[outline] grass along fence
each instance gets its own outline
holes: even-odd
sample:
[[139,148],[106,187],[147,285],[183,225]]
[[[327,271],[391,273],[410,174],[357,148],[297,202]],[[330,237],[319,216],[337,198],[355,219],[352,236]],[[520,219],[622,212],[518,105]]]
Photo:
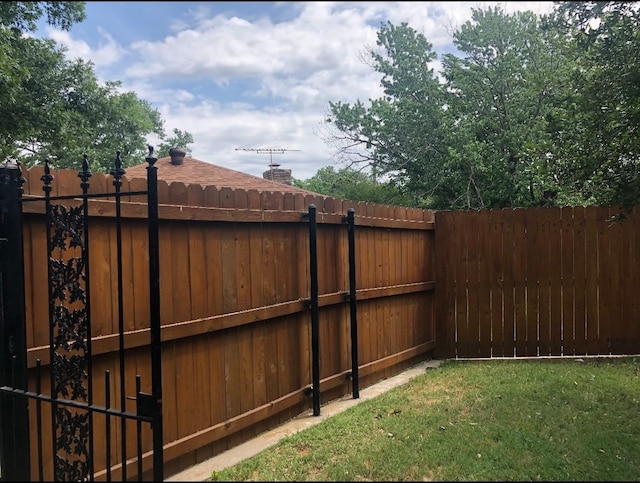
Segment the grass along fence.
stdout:
[[637,416],[640,394],[640,357],[598,357],[537,360],[450,360],[413,378],[405,384],[352,407],[313,426],[288,436],[260,453],[233,466],[212,473],[209,481],[476,481],[512,482],[527,481],[559,482],[638,481],[640,474],[640,421]]

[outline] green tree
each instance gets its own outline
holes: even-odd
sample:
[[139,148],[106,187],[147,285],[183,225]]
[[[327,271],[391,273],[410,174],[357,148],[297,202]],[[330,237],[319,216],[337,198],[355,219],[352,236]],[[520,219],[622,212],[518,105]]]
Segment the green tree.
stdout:
[[361,170],[350,167],[345,167],[336,171],[333,166],[326,166],[318,170],[315,175],[305,180],[294,179],[292,184],[297,187],[329,196],[347,200],[360,201],[401,206],[413,206],[417,202],[391,182],[378,182],[373,180],[371,176]]
[[44,2],[4,2],[0,3],[0,25],[4,28],[12,29],[14,33],[20,35],[25,31],[32,32],[37,31],[37,22],[44,15],[48,24],[52,25],[67,31],[76,23],[82,22],[86,18],[85,9],[86,2],[64,1],[48,1]]
[[557,2],[555,21],[570,34],[572,43],[580,53],[580,68],[574,71],[572,84],[576,94],[573,106],[572,129],[566,133],[565,156],[570,159],[573,172],[579,174],[580,188],[601,204],[618,204],[628,209],[640,202],[640,137],[637,130],[640,122],[640,4],[636,2]]
[[[163,121],[158,111],[133,92],[124,91],[120,81],[99,82],[91,62],[65,60],[64,51],[49,39],[39,39],[23,34],[35,30],[37,21],[42,15],[46,15],[48,23],[67,30],[75,23],[84,19],[84,2],[5,2],[0,7],[0,29],[4,35],[0,37],[0,159],[16,159],[28,166],[49,160],[55,168],[79,168],[84,154],[88,155],[92,170],[108,172],[112,169],[116,153],[120,152],[124,167],[141,162],[146,154],[147,136],[153,134],[164,140]],[[184,139],[191,134],[180,132]]]
[[414,203],[418,205],[429,204],[441,186],[440,170],[447,157],[446,147],[443,143],[443,122],[445,110],[445,99],[443,89],[429,64],[437,58],[431,45],[422,34],[417,33],[405,23],[397,27],[388,22],[381,25],[377,39],[378,50],[373,49],[369,51],[375,70],[382,74],[383,98],[372,100],[369,109],[360,101],[352,105],[340,102],[330,102],[330,114],[327,119],[329,133],[328,141],[338,147],[338,158],[354,164],[369,164],[374,172],[388,175],[393,182],[407,192],[413,193]]
[[552,157],[555,106],[566,94],[563,85],[567,70],[567,58],[556,45],[559,37],[557,31],[541,28],[537,17],[530,12],[507,15],[500,8],[473,9],[472,19],[454,33],[454,43],[463,56],[450,54],[442,57],[444,82],[439,82],[429,64],[436,58],[429,42],[406,24],[396,27],[389,24],[383,25],[378,34],[378,45],[384,48],[384,53],[370,51],[375,69],[383,74],[384,98],[372,100],[368,109],[359,101],[353,106],[330,102],[332,122],[344,146],[367,146],[356,162],[368,162],[387,174],[425,204],[434,208],[473,208],[552,204],[560,191]]
[[148,102],[138,98],[134,92],[122,92],[120,81],[109,81],[102,85],[98,83],[92,70],[88,68],[86,74],[75,79],[82,79],[76,89],[66,97],[67,117],[57,126],[56,137],[51,143],[40,146],[31,159],[42,159],[43,154],[50,159],[56,167],[77,167],[84,153],[88,155],[93,170],[108,171],[113,167],[115,153],[119,150],[124,167],[141,162],[147,153],[147,135],[153,133],[159,136],[164,136],[163,121],[158,111],[150,106]]
[[169,156],[169,150],[173,147],[178,147],[183,148],[189,157],[192,153],[192,152],[188,145],[194,142],[193,136],[191,133],[175,128],[173,130],[173,135],[166,138],[158,145],[156,152],[157,157],[164,157]]
[[57,168],[79,167],[84,154],[88,155],[93,170],[108,171],[113,165],[116,151],[120,151],[123,165],[137,164],[146,154],[146,136],[152,133],[164,137],[163,122],[158,111],[132,92],[121,92],[121,82],[109,81],[102,85],[97,80],[92,64],[78,60],[72,62],[65,60],[63,52],[55,48],[51,41],[34,39],[24,39],[16,51],[23,60],[19,64],[24,73],[23,77],[9,79],[19,84],[19,88],[2,104],[0,120],[0,152],[4,158],[11,157],[19,160],[27,166],[40,163],[47,159]]
[[457,183],[451,183],[462,198],[449,198],[444,205],[475,208],[542,205],[552,204],[560,192],[560,199],[570,198],[571,194],[559,181],[554,151],[559,119],[558,107],[567,99],[566,79],[575,60],[568,57],[557,30],[544,27],[533,12],[519,12],[509,15],[497,7],[484,9],[473,9],[471,20],[465,23],[454,35],[454,43],[464,56],[443,55],[443,71],[450,102],[448,113],[452,121],[448,145],[450,173],[455,174]]
[[339,102],[329,104],[328,124],[333,131],[327,139],[338,148],[338,160],[354,163],[367,163],[409,191],[415,199],[432,208],[463,208],[620,203],[629,207],[640,199],[638,156],[640,140],[636,130],[640,120],[640,61],[638,57],[640,29],[640,5],[636,2],[561,2],[554,16],[537,16],[531,12],[507,14],[497,7],[473,10],[471,19],[452,35],[459,53],[442,56],[442,82],[435,77],[430,62],[435,59],[430,42],[407,25],[383,24],[378,33],[378,51],[369,51],[373,68],[382,74],[383,98],[371,100],[369,107],[359,100],[352,105]]
[[84,2],[1,2],[0,7],[0,90],[0,153],[3,159],[7,157],[18,157],[24,149],[28,149],[33,145],[38,133],[50,134],[58,117],[53,111],[60,111],[60,106],[56,104],[66,79],[59,69],[63,64],[63,54],[56,50],[53,42],[36,39],[23,34],[37,30],[36,22],[42,15],[46,15],[47,23],[68,30],[72,24],[84,20]]

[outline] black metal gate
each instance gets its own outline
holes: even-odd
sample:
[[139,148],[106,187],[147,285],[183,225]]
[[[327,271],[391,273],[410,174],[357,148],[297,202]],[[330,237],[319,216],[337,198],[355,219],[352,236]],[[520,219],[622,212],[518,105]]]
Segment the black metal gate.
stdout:
[[[90,173],[86,156],[79,174],[81,194],[52,196],[53,176],[47,161],[42,178],[44,196],[23,196],[24,179],[19,167],[11,164],[0,165],[0,477],[4,481],[28,481],[50,479],[58,481],[78,481],[143,479],[143,473],[157,481],[163,481],[163,448],[159,287],[158,214],[157,170],[153,147],[149,147],[146,191],[121,191],[124,172],[118,152],[112,174],[114,193],[89,194]],[[151,393],[141,392],[141,375],[136,375],[136,394],[127,396],[125,386],[125,334],[122,305],[122,198],[131,195],[146,195],[148,211],[148,230]],[[90,200],[107,197],[114,202],[117,258],[117,297],[118,331],[119,387],[115,401],[110,396],[111,373],[98,374],[92,369],[91,286],[89,233],[91,226],[89,214]],[[23,208],[26,203],[43,203],[46,222],[48,266],[39,268],[47,271],[49,307],[47,321],[36,321],[49,326],[49,364],[37,360],[34,367],[28,368],[26,335],[23,236]],[[143,456],[143,424],[152,441],[144,443],[152,449]],[[95,401],[93,388],[102,383],[104,398]],[[127,412],[125,402],[135,398],[136,410]],[[134,424],[136,434],[127,436],[127,422]],[[132,453],[131,440],[135,440],[136,457],[127,456]],[[96,449],[99,445],[106,453],[97,458]],[[50,434],[43,430],[50,422]]]

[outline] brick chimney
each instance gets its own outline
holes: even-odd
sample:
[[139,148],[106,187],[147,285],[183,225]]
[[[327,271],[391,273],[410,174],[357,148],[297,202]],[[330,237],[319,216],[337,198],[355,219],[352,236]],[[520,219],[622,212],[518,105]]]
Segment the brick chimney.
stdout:
[[171,158],[171,164],[175,165],[179,165],[183,164],[184,159],[186,155],[186,151],[182,148],[178,147],[173,147],[169,150],[169,154]]
[[263,172],[263,178],[267,179],[288,185],[292,185],[292,178],[290,169],[283,169],[277,168],[281,165],[275,163],[271,163],[269,170]]

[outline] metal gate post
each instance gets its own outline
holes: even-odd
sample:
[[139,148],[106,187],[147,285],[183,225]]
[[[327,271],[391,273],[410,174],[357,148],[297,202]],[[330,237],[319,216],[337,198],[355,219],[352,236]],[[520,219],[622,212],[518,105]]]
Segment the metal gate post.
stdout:
[[349,291],[350,313],[351,344],[352,368],[351,372],[352,384],[352,397],[355,399],[359,398],[359,376],[358,353],[357,319],[356,280],[355,253],[355,223],[354,216],[355,210],[349,207],[346,219],[348,227],[349,269]]
[[[0,167],[0,326],[0,386],[7,386],[27,391],[26,335],[22,210],[22,185],[24,183],[19,166],[6,164]],[[30,481],[29,434],[28,402],[26,398],[7,394],[3,392],[0,398],[0,465],[2,479],[8,481]]]
[[147,169],[147,178],[149,233],[149,260],[150,306],[151,363],[152,375],[152,396],[155,403],[152,426],[153,436],[153,473],[154,481],[164,481],[163,472],[163,430],[162,407],[161,333],[160,305],[159,258],[159,220],[158,203],[157,168],[155,164],[157,159],[153,154],[153,147],[149,146],[149,153],[146,159],[149,165]]
[[318,283],[317,250],[316,205],[310,204],[308,213],[309,229],[310,255],[310,299],[312,331],[312,368],[313,416],[320,416],[320,375],[319,360],[320,356],[319,349],[319,303],[318,298],[319,294]]

